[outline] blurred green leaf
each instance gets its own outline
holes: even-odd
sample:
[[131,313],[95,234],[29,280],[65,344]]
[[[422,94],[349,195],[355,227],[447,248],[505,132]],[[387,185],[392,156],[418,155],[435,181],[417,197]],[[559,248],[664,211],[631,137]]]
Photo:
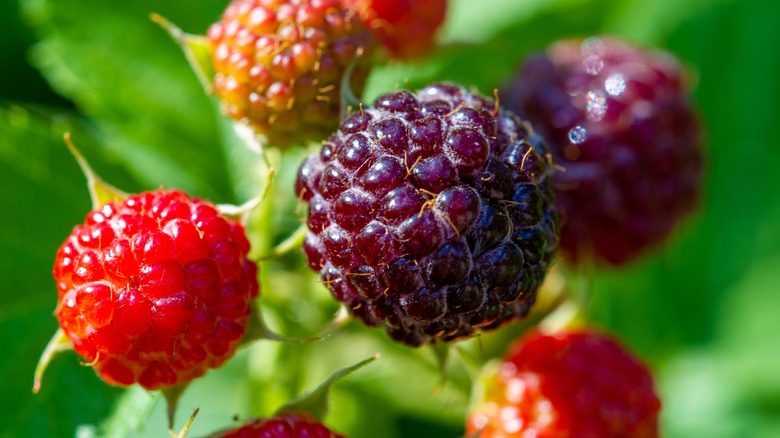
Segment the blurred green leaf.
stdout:
[[671,0],[657,0],[653,1],[639,0],[621,0],[616,2],[616,6],[606,11],[605,18],[604,31],[608,33],[620,34],[636,42],[650,44],[661,42],[687,20],[704,11],[715,4],[724,3],[730,0],[689,0],[685,1]]
[[120,183],[130,181],[125,173],[105,161],[80,121],[59,117],[55,118],[16,107],[0,109],[0,212],[0,263],[3,273],[3,287],[0,291],[0,343],[4,348],[3,356],[12,359],[0,361],[0,375],[6,376],[0,404],[0,423],[4,425],[0,436],[70,436],[80,424],[97,422],[110,412],[112,402],[121,392],[102,383],[89,368],[82,367],[75,353],[65,353],[55,359],[44,377],[42,391],[34,397],[31,391],[34,366],[58,324],[52,314],[56,304],[57,290],[50,274],[56,250],[74,224],[82,220],[91,206],[85,178],[62,141],[62,133],[70,129],[86,155],[102,170],[114,169],[116,178]]
[[167,2],[164,6],[151,0],[127,3],[109,3],[93,0],[27,0],[23,2],[28,19],[42,38],[33,52],[34,61],[57,90],[77,103],[84,112],[99,121],[100,127],[113,136],[109,145],[124,161],[125,165],[147,189],[162,185],[178,187],[197,195],[223,202],[236,201],[218,133],[214,104],[204,93],[181,50],[168,34],[149,18],[150,12],[159,12],[174,21],[180,18],[183,26],[196,22],[199,31],[204,31],[205,23],[219,15],[213,6],[193,9],[187,1]]
[[777,286],[780,282],[780,252],[751,268],[740,283],[727,293],[720,312],[718,335],[715,342],[705,348],[683,354],[674,359],[661,375],[665,404],[665,424],[669,437],[685,437],[697,434],[710,437],[741,437],[745,436],[772,437],[780,430],[780,382],[776,371],[780,369],[780,340],[777,336],[777,319],[776,310],[780,304]]

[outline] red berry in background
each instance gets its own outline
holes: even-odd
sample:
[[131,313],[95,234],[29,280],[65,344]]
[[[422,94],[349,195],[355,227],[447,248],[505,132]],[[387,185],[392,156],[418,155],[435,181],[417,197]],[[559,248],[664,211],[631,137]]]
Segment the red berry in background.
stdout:
[[703,159],[700,125],[685,86],[683,68],[671,55],[657,51],[646,51],[612,38],[593,38],[583,41],[568,40],[552,45],[546,53],[530,57],[512,83],[501,94],[502,104],[528,120],[549,141],[556,163],[566,169],[553,176],[561,218],[561,248],[569,261],[579,263],[593,260],[618,265],[632,260],[665,240],[679,221],[694,209],[699,198]]
[[331,431],[325,426],[308,415],[300,413],[286,413],[270,419],[256,420],[251,421],[244,425],[237,428],[221,432],[211,436],[210,438],[345,438]]
[[369,326],[383,326],[395,340],[414,346],[437,341],[448,341],[472,335],[476,329],[490,329],[524,316],[533,303],[557,243],[557,219],[548,178],[547,150],[540,138],[514,114],[500,109],[493,101],[451,84],[432,84],[415,94],[403,90],[379,97],[373,106],[354,112],[316,153],[308,157],[299,170],[295,193],[308,205],[308,232],[304,245],[310,268],[319,273],[334,296]]
[[479,433],[480,438],[502,437],[573,438],[653,438],[658,436],[658,420],[660,402],[654,390],[652,377],[647,368],[611,337],[588,330],[547,334],[535,332],[522,337],[510,350],[493,379],[486,395],[487,400],[470,413],[467,423],[467,434]]
[[360,8],[364,23],[373,30],[377,37],[392,58],[407,59],[420,58],[428,54],[434,47],[436,34],[446,18],[447,0],[345,0],[356,5]]
[[53,272],[59,292],[56,316],[63,331],[72,342],[75,349],[107,383],[124,386],[139,383],[149,390],[184,384],[220,365],[233,355],[237,344],[245,332],[250,312],[250,301],[258,295],[257,267],[247,256],[249,245],[242,224],[219,215],[214,206],[176,190],[161,190],[129,196],[122,202],[108,203],[89,213],[84,224],[76,226],[57,252]]
[[322,140],[338,126],[340,114],[341,81],[348,66],[355,63],[351,79],[352,92],[360,93],[367,75],[374,45],[372,33],[362,24],[358,12],[337,0],[234,0],[226,9],[221,20],[210,27],[207,35],[212,48],[215,68],[214,89],[229,117],[246,123],[266,138],[272,146],[282,147]]

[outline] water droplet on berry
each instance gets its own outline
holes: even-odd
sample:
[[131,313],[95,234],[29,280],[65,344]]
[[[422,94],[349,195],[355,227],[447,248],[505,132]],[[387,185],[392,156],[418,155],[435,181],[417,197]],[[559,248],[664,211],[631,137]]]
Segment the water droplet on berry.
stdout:
[[599,56],[595,55],[590,55],[585,58],[582,62],[584,71],[593,76],[598,75],[601,71],[603,69],[604,63],[603,59]]
[[589,120],[596,122],[601,121],[606,113],[607,109],[607,103],[606,98],[603,92],[599,90],[592,90],[587,93],[586,100],[587,100],[586,109],[586,113]]
[[578,125],[570,129],[568,134],[568,138],[571,143],[576,144],[581,144],[586,141],[587,137],[587,133],[584,127]]
[[626,87],[626,83],[625,78],[621,73],[616,73],[609,76],[605,81],[605,88],[608,94],[614,96],[618,96],[623,93]]

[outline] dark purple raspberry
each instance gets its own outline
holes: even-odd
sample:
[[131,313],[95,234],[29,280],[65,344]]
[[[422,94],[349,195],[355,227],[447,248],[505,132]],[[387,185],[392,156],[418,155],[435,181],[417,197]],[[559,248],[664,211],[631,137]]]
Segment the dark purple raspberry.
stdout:
[[311,268],[320,273],[333,295],[369,326],[383,325],[394,339],[415,346],[435,341],[447,341],[471,335],[477,328],[489,329],[525,315],[533,302],[557,244],[557,216],[552,200],[552,188],[548,181],[548,153],[540,138],[515,115],[498,108],[493,101],[450,84],[434,84],[415,94],[403,90],[379,97],[374,106],[351,114],[322,148],[333,154],[313,154],[301,165],[295,191],[309,206],[309,231],[304,246]]
[[613,39],[592,38],[584,41],[565,41],[555,44],[544,54],[528,58],[514,82],[501,94],[502,104],[530,121],[536,130],[548,140],[556,163],[566,170],[554,173],[553,182],[557,192],[556,201],[561,212],[561,247],[569,260],[575,263],[591,260],[619,265],[629,261],[666,239],[676,223],[695,208],[699,195],[702,167],[700,124],[686,91],[683,68],[673,57],[663,52],[645,51]]

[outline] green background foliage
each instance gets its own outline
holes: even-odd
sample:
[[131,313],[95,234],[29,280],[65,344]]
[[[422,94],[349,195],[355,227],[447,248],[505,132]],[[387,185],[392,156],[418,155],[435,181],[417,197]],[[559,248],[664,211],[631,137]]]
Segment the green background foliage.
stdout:
[[[780,157],[775,130],[780,114],[780,3],[763,0],[480,0],[452,0],[440,51],[418,63],[393,63],[376,69],[369,80],[365,100],[398,87],[417,87],[433,80],[455,80],[490,94],[510,76],[523,57],[561,37],[609,33],[669,50],[682,59],[696,80],[695,97],[708,133],[708,177],[699,214],[685,222],[667,246],[625,269],[588,272],[583,282],[591,295],[589,319],[617,334],[654,368],[664,403],[662,422],[665,437],[780,437],[780,334],[776,316],[780,303]],[[259,173],[211,98],[204,94],[178,47],[147,15],[157,11],[190,33],[203,33],[225,6],[226,0],[105,2],[97,0],[16,0],[0,2],[0,309],[0,437],[33,436],[161,436],[166,426],[161,398],[134,387],[126,390],[107,387],[71,352],[54,360],[38,396],[30,394],[34,364],[57,325],[52,315],[57,293],[50,272],[56,248],[90,207],[84,179],[62,142],[62,132],[71,131],[78,146],[105,179],[129,192],[174,186],[219,203],[239,203],[259,190]],[[336,385],[327,424],[353,437],[461,436],[470,388],[465,368],[455,357],[450,364],[448,381],[441,386],[433,351],[393,345],[382,332],[351,323],[324,341],[300,346],[262,341],[239,352],[225,367],[194,383],[182,399],[178,425],[196,407],[202,408],[191,433],[195,437],[235,424],[233,417],[268,415],[286,401],[312,388],[333,371],[379,352],[384,358]],[[305,268],[301,254],[293,253],[263,265],[263,313],[270,326],[288,336],[307,338],[325,327],[337,307]],[[271,196],[249,230],[271,229],[271,240],[253,240],[258,255],[288,234],[299,224],[291,183],[304,150],[274,158],[281,168]],[[481,360],[496,356],[521,327],[516,325],[482,337]]]

